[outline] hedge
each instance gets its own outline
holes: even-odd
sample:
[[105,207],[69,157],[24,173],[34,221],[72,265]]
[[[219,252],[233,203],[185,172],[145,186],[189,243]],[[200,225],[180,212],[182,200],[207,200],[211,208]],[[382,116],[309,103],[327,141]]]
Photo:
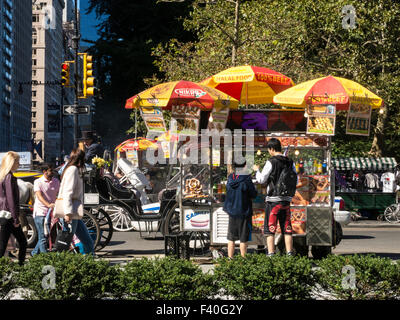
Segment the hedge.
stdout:
[[342,256],[330,255],[327,258],[317,262],[316,279],[320,286],[324,289],[332,293],[337,299],[346,300],[371,300],[394,299],[400,298],[400,265],[387,258],[379,258],[374,255],[350,255]]
[[[400,265],[388,259],[371,256],[340,256],[332,255],[319,261],[309,259],[305,257],[294,257],[282,256],[266,257],[265,255],[249,254],[244,258],[238,256],[233,259],[222,258],[217,260],[213,273],[203,273],[199,266],[189,261],[170,257],[153,259],[135,259],[124,266],[120,265],[111,266],[108,261],[95,259],[86,255],[53,252],[37,255],[29,260],[23,267],[7,258],[0,258],[0,300],[4,298],[11,289],[24,288],[29,295],[26,299],[53,299],[57,300],[96,299],[172,300],[217,299],[225,298],[259,300],[272,299],[299,300],[320,298],[325,299],[400,299]],[[350,286],[345,286],[348,274],[343,270],[354,270],[354,282],[350,282]],[[50,281],[54,271],[54,284]]]
[[311,299],[311,291],[315,283],[312,271],[312,266],[311,261],[304,257],[300,258],[277,255],[273,257],[268,257],[265,255],[249,254],[244,258],[239,256],[232,260],[225,258],[221,259],[215,269],[214,273],[217,281],[220,288],[224,288],[227,295],[231,296],[235,299],[243,299],[260,300],[271,299],[289,300]]

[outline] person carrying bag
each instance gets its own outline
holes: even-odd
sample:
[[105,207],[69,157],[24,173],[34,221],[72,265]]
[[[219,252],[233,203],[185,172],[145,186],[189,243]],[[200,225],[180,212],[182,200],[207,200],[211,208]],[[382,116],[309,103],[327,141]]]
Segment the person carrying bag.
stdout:
[[70,159],[61,176],[61,183],[59,193],[55,203],[54,214],[54,218],[59,218],[63,220],[63,230],[57,236],[55,245],[56,251],[68,250],[69,249],[74,233],[79,238],[85,248],[85,252],[94,253],[93,242],[86,227],[82,220],[84,214],[83,207],[83,198],[84,194],[83,179],[83,175],[85,152],[78,148],[71,151]]
[[12,233],[18,242],[19,246],[18,260],[20,265],[23,265],[26,255],[27,241],[22,229],[20,222],[19,201],[19,191],[17,181],[13,174],[13,172],[17,170],[19,166],[19,157],[18,153],[12,151],[8,151],[2,160],[0,167],[0,258],[4,256],[10,236]]

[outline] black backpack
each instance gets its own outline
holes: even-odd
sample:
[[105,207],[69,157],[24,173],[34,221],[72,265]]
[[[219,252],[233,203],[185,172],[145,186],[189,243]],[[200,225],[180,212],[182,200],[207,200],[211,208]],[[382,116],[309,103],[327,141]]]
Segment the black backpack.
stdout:
[[284,167],[279,176],[278,180],[275,185],[275,190],[274,194],[277,196],[287,196],[292,197],[295,195],[297,182],[297,174],[294,172],[293,167],[293,161],[290,161],[289,165]]

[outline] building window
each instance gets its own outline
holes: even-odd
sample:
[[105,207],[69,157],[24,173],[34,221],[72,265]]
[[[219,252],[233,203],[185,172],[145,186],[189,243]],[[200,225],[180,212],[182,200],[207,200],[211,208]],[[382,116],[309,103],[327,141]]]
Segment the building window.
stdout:
[[33,14],[32,17],[32,22],[39,22],[40,21],[39,18],[39,14]]
[[37,54],[37,49],[32,49],[32,54],[35,55]]
[[32,122],[32,128],[35,129],[36,127],[36,122]]
[[35,77],[36,77],[37,73],[37,70],[32,70],[32,76]]
[[36,118],[36,112],[32,112],[32,118]]
[[37,64],[37,60],[36,59],[32,59],[32,65],[36,66]]
[[[36,97],[36,91],[32,91],[32,97]],[[35,106],[36,106],[36,105],[35,104]]]
[[32,133],[32,139],[36,139],[36,133]]

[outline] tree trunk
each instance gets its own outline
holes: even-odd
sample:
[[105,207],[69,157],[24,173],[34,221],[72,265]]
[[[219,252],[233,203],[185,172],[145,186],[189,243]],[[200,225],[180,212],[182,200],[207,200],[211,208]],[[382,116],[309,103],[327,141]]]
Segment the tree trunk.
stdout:
[[371,148],[368,154],[373,157],[382,157],[384,152],[384,129],[387,117],[387,115],[388,111],[386,106],[382,106],[383,114],[379,114],[377,124],[375,129],[374,136]]
[[235,9],[235,20],[234,25],[235,33],[233,45],[232,50],[232,65],[235,66],[236,64],[237,51],[239,43],[239,16],[240,4],[240,0],[236,0]]

